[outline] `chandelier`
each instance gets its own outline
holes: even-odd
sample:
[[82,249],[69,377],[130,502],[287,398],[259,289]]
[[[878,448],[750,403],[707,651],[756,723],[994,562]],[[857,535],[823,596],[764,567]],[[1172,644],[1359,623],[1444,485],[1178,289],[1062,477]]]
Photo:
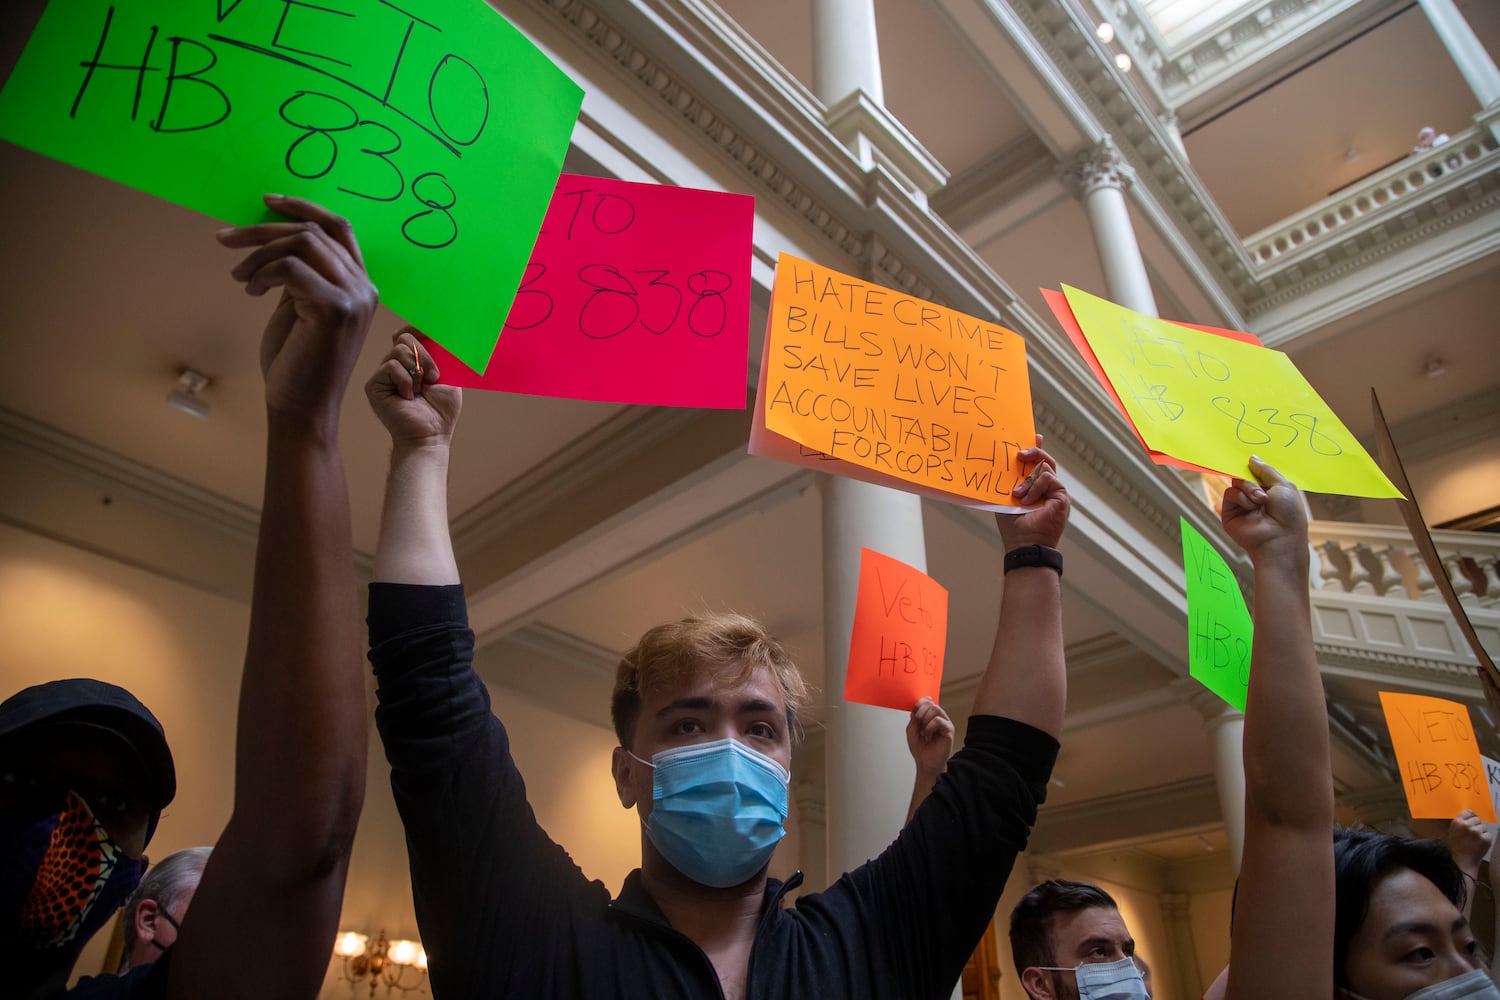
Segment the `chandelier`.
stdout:
[[333,953],[343,960],[341,978],[350,983],[352,989],[368,980],[371,998],[380,986],[384,985],[388,994],[395,990],[406,992],[423,989],[427,976],[427,953],[418,941],[404,940],[388,941],[383,930],[372,941],[368,935],[351,931],[341,931],[335,941]]

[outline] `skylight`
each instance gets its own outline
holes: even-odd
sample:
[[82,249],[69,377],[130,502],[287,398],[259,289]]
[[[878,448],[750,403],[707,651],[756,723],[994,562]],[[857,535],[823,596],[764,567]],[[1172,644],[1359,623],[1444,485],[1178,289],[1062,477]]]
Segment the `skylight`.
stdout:
[[1261,5],[1260,0],[1135,0],[1137,8],[1149,18],[1168,50],[1179,51],[1203,34],[1221,23],[1231,22],[1245,11]]

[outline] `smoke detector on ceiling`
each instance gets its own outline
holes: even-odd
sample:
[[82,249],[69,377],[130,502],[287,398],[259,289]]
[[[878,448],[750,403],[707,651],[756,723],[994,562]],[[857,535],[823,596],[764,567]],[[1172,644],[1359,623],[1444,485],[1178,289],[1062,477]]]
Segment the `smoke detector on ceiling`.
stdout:
[[210,402],[200,395],[205,388],[212,383],[209,377],[191,368],[184,368],[180,373],[175,385],[168,395],[166,400],[169,407],[201,419],[206,419],[210,412]]

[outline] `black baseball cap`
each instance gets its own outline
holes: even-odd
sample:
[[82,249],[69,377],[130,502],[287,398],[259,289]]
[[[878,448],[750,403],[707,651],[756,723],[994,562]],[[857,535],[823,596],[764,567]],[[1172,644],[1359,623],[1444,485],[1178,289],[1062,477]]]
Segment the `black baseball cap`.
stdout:
[[87,678],[72,678],[31,686],[0,702],[0,747],[25,739],[26,734],[60,725],[76,724],[101,728],[122,740],[139,756],[150,812],[147,839],[154,833],[162,809],[172,801],[176,792],[175,767],[161,723],[132,693],[114,684]]

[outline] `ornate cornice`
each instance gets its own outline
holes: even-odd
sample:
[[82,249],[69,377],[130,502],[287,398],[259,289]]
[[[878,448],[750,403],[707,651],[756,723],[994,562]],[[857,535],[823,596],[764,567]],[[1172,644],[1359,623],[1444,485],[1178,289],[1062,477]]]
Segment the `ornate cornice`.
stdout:
[[[1326,669],[1330,667],[1342,668],[1375,684],[1397,683],[1415,688],[1438,683],[1457,685],[1477,698],[1482,697],[1482,688],[1473,663],[1453,662],[1408,653],[1377,649],[1364,646],[1315,640],[1314,649],[1320,664]],[[1383,668],[1378,674],[1372,667]]]
[[1120,470],[1116,461],[1102,453],[1087,439],[1044,402],[1034,397],[1033,404],[1037,429],[1046,435],[1049,448],[1055,448],[1058,442],[1068,449],[1069,453],[1107,483],[1122,498],[1139,512],[1166,537],[1174,540],[1180,537],[1176,511],[1168,513],[1143,492]]
[[658,100],[660,104],[719,149],[755,186],[804,219],[848,257],[863,258],[866,249],[864,235],[840,218],[824,201],[806,188],[799,180],[754,143],[721,112],[679,79],[677,74],[587,2],[580,0],[531,0],[578,35]]
[[[1489,177],[1475,178],[1471,185],[1454,189],[1454,197],[1413,202],[1401,216],[1384,219],[1369,231],[1352,235],[1346,240],[1326,246],[1314,257],[1268,274],[1258,286],[1265,290],[1263,296],[1249,306],[1249,316],[1257,318],[1314,290],[1326,286],[1453,228],[1465,221],[1487,215],[1500,207],[1500,164],[1489,170]],[[1464,200],[1458,206],[1453,205],[1455,198]]]

